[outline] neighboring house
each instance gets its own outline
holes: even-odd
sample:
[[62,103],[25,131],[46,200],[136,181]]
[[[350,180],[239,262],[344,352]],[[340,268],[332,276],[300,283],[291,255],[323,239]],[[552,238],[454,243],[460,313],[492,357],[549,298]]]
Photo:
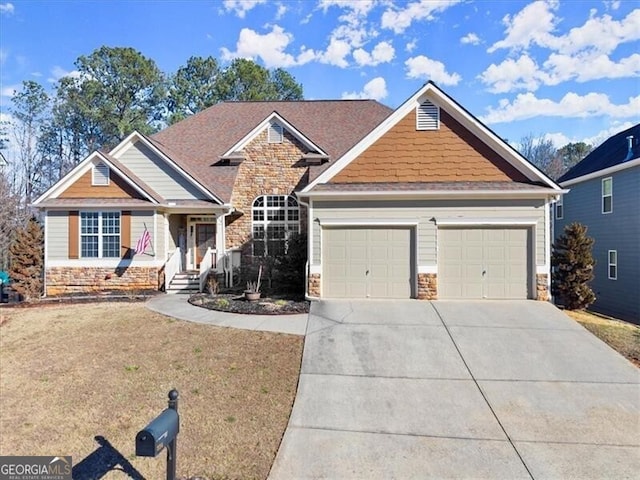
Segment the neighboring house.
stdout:
[[593,256],[596,261],[593,280],[591,286],[597,297],[591,308],[595,311],[640,324],[640,123],[609,138],[559,179],[559,183],[570,190],[555,207],[555,235],[559,236],[567,224],[578,222],[588,227],[588,235],[594,238]]
[[[550,259],[550,233],[549,204],[557,199],[562,189],[432,83],[428,83],[394,112],[375,101],[230,102],[216,105],[149,138],[135,132],[109,153],[95,152],[34,203],[46,211],[46,282],[48,295],[94,288],[170,288],[181,270],[199,269],[201,278],[212,268],[229,275],[233,268],[251,257],[284,251],[288,233],[307,230],[309,240],[308,297],[446,298],[548,298]],[[153,246],[141,255],[131,251],[147,226]]]

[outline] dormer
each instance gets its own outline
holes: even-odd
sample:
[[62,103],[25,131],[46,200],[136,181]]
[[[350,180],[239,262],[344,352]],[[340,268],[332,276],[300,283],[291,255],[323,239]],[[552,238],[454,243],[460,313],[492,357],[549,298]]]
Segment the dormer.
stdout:
[[241,151],[234,151],[220,157],[220,160],[225,164],[229,165],[236,166],[240,164],[245,160],[245,154]]

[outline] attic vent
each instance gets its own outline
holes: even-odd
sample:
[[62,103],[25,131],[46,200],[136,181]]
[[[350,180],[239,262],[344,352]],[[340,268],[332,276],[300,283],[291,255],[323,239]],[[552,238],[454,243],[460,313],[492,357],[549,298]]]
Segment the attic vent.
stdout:
[[439,108],[427,99],[417,107],[417,123],[416,130],[439,130]]
[[283,143],[283,127],[277,123],[273,123],[269,125],[268,134],[268,143]]
[[92,176],[92,185],[97,186],[105,186],[109,185],[110,170],[108,165],[104,163],[100,162],[93,167]]

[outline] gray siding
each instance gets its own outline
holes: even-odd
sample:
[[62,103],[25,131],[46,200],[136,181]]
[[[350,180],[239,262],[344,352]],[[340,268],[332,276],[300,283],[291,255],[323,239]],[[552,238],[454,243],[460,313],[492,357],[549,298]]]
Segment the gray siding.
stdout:
[[[502,201],[480,200],[466,200],[434,201],[422,200],[420,201],[330,201],[314,202],[314,218],[319,219],[321,225],[323,220],[367,220],[383,223],[387,221],[417,221],[418,253],[418,265],[437,265],[437,219],[508,219],[531,220],[536,222],[535,255],[536,265],[545,265],[545,236],[544,213],[545,203],[541,200],[518,200]],[[321,226],[313,222],[313,264],[318,265],[321,261]]]
[[[592,308],[596,311],[623,319],[640,323],[640,167],[635,167],[609,175],[613,180],[613,212],[606,214],[602,214],[601,195],[601,183],[604,176],[569,186],[570,192],[563,197],[564,211],[563,219],[555,221],[555,235],[559,237],[566,225],[576,221],[588,226],[588,233],[595,241],[593,252],[596,263],[592,285],[597,298]],[[618,258],[618,277],[615,281],[608,278],[608,250],[617,250]]]
[[47,214],[47,237],[46,254],[48,259],[59,260],[68,259],[68,237],[69,233],[68,222],[68,212],[48,211]]
[[162,259],[164,244],[164,233],[162,230],[162,225],[159,221],[157,234],[154,238],[154,212],[150,211],[131,211],[131,240],[133,249],[144,231],[145,225],[151,235],[152,246],[146,250],[146,254],[136,254],[133,258],[137,261],[154,261],[154,253]]
[[121,162],[165,199],[206,199],[205,195],[148,148],[148,147],[138,142],[123,153],[120,158]]

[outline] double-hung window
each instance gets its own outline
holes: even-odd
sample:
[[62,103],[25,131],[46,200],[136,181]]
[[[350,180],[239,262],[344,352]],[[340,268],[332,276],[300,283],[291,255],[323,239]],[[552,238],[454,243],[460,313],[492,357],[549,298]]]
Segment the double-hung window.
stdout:
[[607,178],[602,179],[602,213],[611,213],[612,211],[613,205],[612,201],[613,197],[613,193],[612,176]]
[[80,212],[80,230],[81,258],[116,258],[120,257],[120,212]]
[[252,210],[253,230],[253,256],[271,256],[286,253],[286,243],[290,234],[299,232],[299,208],[297,200],[293,196],[283,195],[263,195],[255,199]]
[[556,219],[558,220],[563,219],[563,200],[562,195],[557,201],[555,205],[556,205],[556,210],[555,208],[556,215]]
[[608,278],[613,280],[617,280],[617,250],[608,250]]

